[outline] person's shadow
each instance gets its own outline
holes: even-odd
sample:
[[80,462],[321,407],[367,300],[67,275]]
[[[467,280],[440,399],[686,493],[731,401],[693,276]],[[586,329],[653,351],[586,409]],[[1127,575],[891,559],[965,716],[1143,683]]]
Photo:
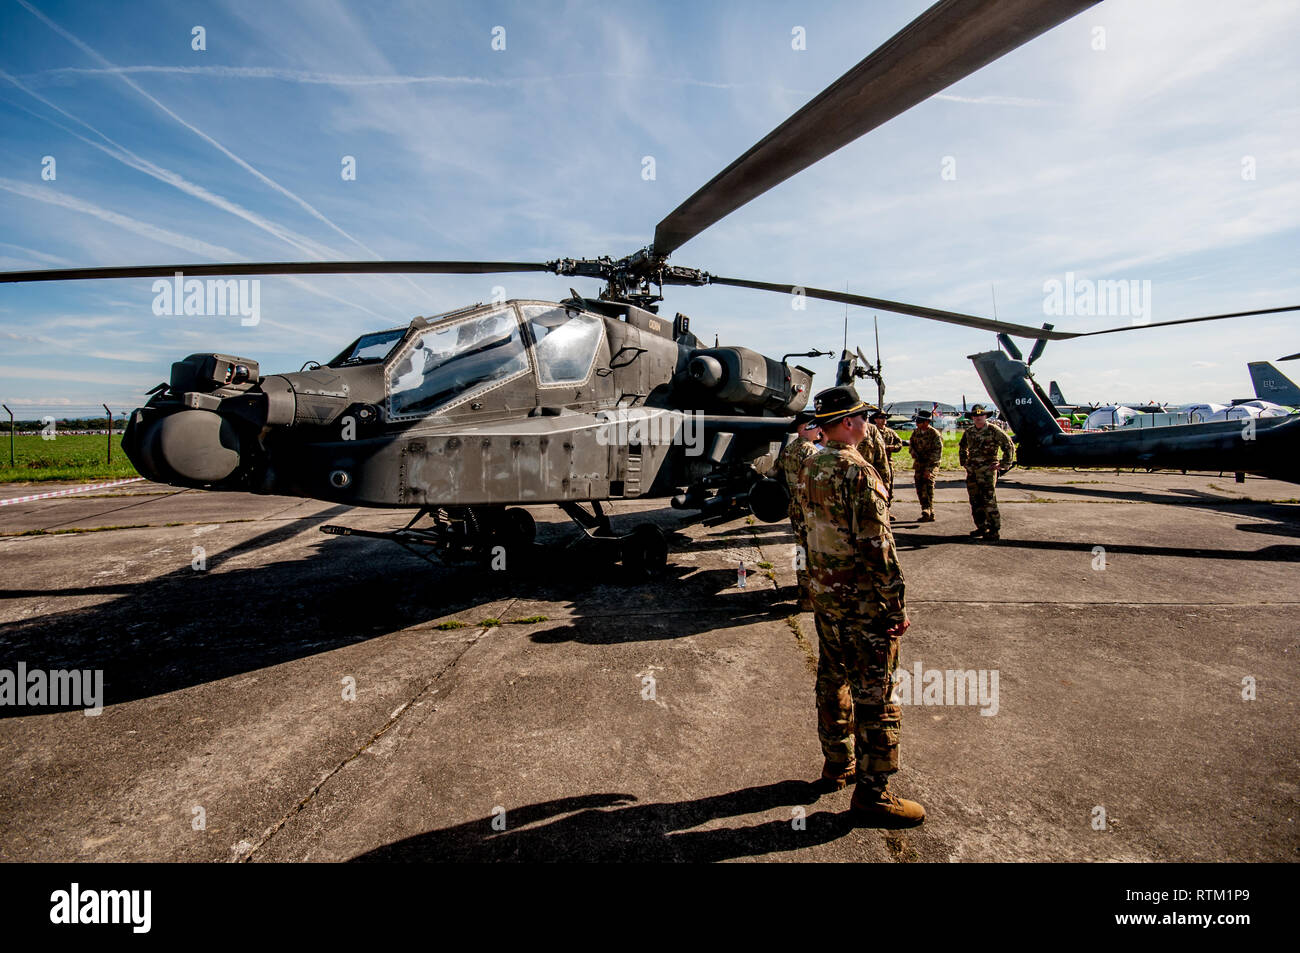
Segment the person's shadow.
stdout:
[[[686,861],[708,862],[800,849],[836,840],[862,824],[854,822],[848,813],[805,812],[805,806],[815,803],[820,793],[813,783],[791,780],[694,800],[672,803],[636,804],[632,795],[609,793],[568,797],[517,808],[495,809],[491,816],[397,841],[353,858],[353,862],[436,861],[647,861],[651,862]],[[750,826],[691,831],[693,827],[718,819],[769,810],[785,805],[789,817]]]

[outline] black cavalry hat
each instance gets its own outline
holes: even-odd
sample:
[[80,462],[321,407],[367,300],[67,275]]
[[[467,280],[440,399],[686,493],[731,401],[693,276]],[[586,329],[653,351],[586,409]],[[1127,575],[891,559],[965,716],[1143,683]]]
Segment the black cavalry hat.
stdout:
[[815,422],[815,416],[813,410],[805,410],[797,413],[789,429],[789,432],[796,432],[807,424]]
[[968,416],[972,417],[972,418],[978,415],[982,415],[987,416],[987,409],[981,404],[976,404],[970,408]]
[[814,399],[815,419],[821,426],[830,426],[847,417],[858,414],[865,416],[872,408],[861,399],[853,386],[849,384],[832,387],[817,394]]
[[932,420],[932,412],[927,410],[918,410],[915,415],[915,420],[929,422]]

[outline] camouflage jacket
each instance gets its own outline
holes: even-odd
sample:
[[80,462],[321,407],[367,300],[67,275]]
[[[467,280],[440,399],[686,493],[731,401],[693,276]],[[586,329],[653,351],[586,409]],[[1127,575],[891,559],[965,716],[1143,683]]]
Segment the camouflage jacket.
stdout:
[[864,439],[857,446],[857,450],[864,460],[872,466],[878,474],[888,473],[890,468],[889,456],[883,436],[880,430],[873,425],[868,424]]
[[943,446],[942,436],[932,425],[923,430],[919,428],[913,432],[909,442],[909,449],[916,469],[932,469],[938,467],[942,456]]
[[[886,460],[889,478],[892,478],[894,466],[892,456],[902,448],[902,442],[897,432],[887,426],[877,428],[886,451]],[[885,471],[880,472],[885,476]]]
[[777,458],[773,469],[769,475],[773,478],[782,478],[793,501],[797,488],[799,472],[805,460],[814,454],[820,452],[821,448],[811,441],[801,437],[797,438],[783,448]]
[[802,509],[803,505],[800,481],[800,472],[805,461],[820,452],[821,448],[813,442],[798,436],[795,440],[782,449],[770,474],[771,478],[783,480],[789,495],[788,512],[792,520],[796,521],[796,529],[802,521]]
[[807,459],[800,474],[804,487],[810,587],[816,612],[835,619],[859,621],[881,631],[905,622],[904,583],[888,521],[887,490],[875,469],[850,445],[830,440],[823,451]]
[[959,446],[959,461],[962,466],[971,471],[993,470],[997,465],[1000,453],[1003,465],[1010,465],[1014,460],[1014,449],[1010,438],[999,428],[989,424],[980,431],[973,425],[968,427],[963,434]]

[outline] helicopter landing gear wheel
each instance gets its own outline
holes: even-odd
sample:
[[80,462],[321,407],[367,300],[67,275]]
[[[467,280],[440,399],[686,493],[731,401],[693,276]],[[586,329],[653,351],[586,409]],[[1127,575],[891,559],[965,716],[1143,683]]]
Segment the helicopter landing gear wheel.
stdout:
[[534,518],[527,510],[519,507],[513,507],[505,510],[501,529],[503,537],[510,542],[515,543],[532,544],[536,539],[536,526]]
[[647,579],[663,571],[667,562],[667,539],[661,530],[653,524],[646,523],[636,526],[630,535],[622,540],[620,546],[623,565],[630,575],[639,580]]

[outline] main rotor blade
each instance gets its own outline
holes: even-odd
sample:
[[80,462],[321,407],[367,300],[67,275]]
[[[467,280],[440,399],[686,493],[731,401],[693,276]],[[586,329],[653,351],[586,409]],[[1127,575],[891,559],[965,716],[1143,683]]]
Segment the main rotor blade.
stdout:
[[[1080,332],[1069,335],[1073,337],[1082,337],[1159,327],[1225,319],[1247,316],[1254,316],[1295,311],[1300,311],[1300,305],[1231,313],[1133,325],[1119,327],[1090,332]],[[1292,355],[1292,357],[1300,357],[1300,355]]]
[[[1010,334],[1034,340],[1066,340],[1090,336],[1241,317],[1300,311],[1300,305],[1188,318],[1119,327],[1090,332],[1075,332],[1032,327],[961,313],[841,292],[788,284],[777,284],[707,275],[708,283],[756,289],[790,295],[800,293],[808,297],[855,305],[985,330]],[[1279,360],[1300,358],[1299,353]]]
[[310,262],[186,264],[150,266],[101,267],[9,272],[0,272],[0,283],[53,281],[91,279],[145,278],[172,278],[178,272],[186,276],[286,275],[339,274],[482,274],[516,272],[549,271],[549,266],[542,263],[448,261],[352,261],[348,262]]
[[847,293],[809,287],[726,278],[709,275],[709,283],[764,290],[788,295],[800,293],[808,297],[866,307],[980,329],[1026,337],[1053,340],[1063,340],[1076,337],[1078,333],[1050,330],[904,303]]
[[1278,359],[1280,361],[1288,361],[1293,360],[1300,359],[1300,351],[1298,353],[1286,356]]
[[1092,5],[1100,0],[940,0],[789,118],[679,206],[656,226],[654,254],[664,257],[725,216],[776,185],[899,114]]

